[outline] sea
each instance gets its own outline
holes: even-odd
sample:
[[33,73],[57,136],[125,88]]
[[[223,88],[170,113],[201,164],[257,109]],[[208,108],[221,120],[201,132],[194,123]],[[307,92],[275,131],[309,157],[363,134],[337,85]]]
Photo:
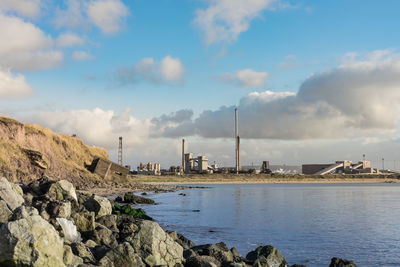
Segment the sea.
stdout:
[[156,201],[157,205],[142,205],[141,207],[165,229],[177,231],[197,244],[206,244],[224,242],[230,247],[236,247],[243,256],[261,245],[273,245],[282,253],[290,265],[297,263],[312,266],[329,266],[332,256],[352,260],[359,266],[400,266],[400,184],[383,183],[381,184],[242,184],[200,185],[205,188],[184,189],[172,192],[153,194],[148,195]]

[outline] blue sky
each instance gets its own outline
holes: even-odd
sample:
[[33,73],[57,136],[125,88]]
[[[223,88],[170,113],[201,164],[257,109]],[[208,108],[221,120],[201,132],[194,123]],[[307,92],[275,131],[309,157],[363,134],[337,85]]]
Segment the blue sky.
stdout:
[[[268,159],[277,163],[297,164],[313,160],[325,161],[347,157],[352,160],[360,160],[359,155],[368,150],[374,158],[386,155],[396,161],[396,152],[382,149],[387,146],[397,148],[399,115],[395,115],[400,94],[396,78],[400,37],[397,33],[400,25],[398,17],[399,0],[373,1],[250,0],[160,0],[154,1],[124,0],[74,0],[53,2],[48,0],[18,0],[0,2],[0,28],[3,32],[12,26],[14,30],[0,39],[0,113],[29,122],[38,122],[57,131],[79,134],[87,143],[106,147],[113,158],[116,146],[113,140],[120,135],[126,135],[127,159],[134,165],[141,160],[159,161],[165,165],[173,164],[179,156],[179,139],[188,137],[197,153],[204,153],[211,159],[231,164],[234,157],[229,145],[232,119],[223,107],[239,106],[244,142],[250,145],[243,150],[249,162]],[[368,109],[353,109],[342,99],[335,99],[331,96],[348,93],[359,100],[365,98],[380,98]],[[336,148],[347,147],[330,153],[318,152],[318,147]],[[97,135],[87,128],[96,121],[93,127],[104,127]],[[176,118],[179,110],[190,111],[185,118]],[[31,56],[38,56],[34,64],[27,59]],[[369,83],[359,81],[366,77],[371,77]],[[349,148],[356,141],[360,146]],[[384,110],[394,104],[396,109]],[[305,93],[297,94],[303,86]],[[157,147],[148,151],[147,146]],[[263,147],[262,153],[255,148]]]

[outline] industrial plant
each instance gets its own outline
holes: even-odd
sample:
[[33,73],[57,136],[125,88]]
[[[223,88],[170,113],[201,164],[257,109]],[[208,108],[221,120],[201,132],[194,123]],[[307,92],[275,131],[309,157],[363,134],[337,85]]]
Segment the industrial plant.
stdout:
[[391,173],[391,171],[382,169],[373,168],[370,161],[365,160],[365,155],[363,155],[363,160],[356,163],[348,160],[341,160],[333,163],[315,164],[304,164],[300,166],[275,165],[271,166],[269,161],[262,161],[261,165],[242,166],[240,154],[240,141],[238,115],[238,109],[234,108],[234,115],[235,123],[234,128],[235,150],[235,167],[219,167],[217,163],[209,164],[208,158],[204,155],[198,155],[194,156],[194,154],[186,151],[187,145],[186,140],[182,138],[181,165],[175,166],[171,166],[167,169],[161,169],[161,164],[148,162],[148,164],[140,163],[136,170],[131,171],[129,165],[123,167],[122,156],[122,137],[119,137],[118,156],[118,164],[100,159],[95,159],[89,168],[92,171],[100,174],[105,178],[118,177],[125,177],[128,173],[132,174],[147,175],[173,175],[219,173],[245,173],[258,174],[262,173],[267,174],[273,173],[282,174],[326,175],[327,174],[370,174]]

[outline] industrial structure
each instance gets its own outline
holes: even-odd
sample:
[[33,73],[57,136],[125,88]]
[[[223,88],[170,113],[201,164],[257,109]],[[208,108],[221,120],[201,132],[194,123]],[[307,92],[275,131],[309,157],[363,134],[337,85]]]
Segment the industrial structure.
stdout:
[[302,165],[302,174],[318,175],[322,175],[335,173],[340,174],[376,174],[380,173],[380,171],[371,167],[370,161],[363,160],[357,163],[352,163],[352,161],[344,160],[340,161],[336,161],[335,163],[327,164],[306,164]]
[[118,156],[118,164],[122,166],[123,165],[122,156],[122,137],[119,137],[119,141]]
[[153,163],[149,162],[146,164],[142,163],[141,162],[137,168],[137,174],[150,175],[161,175],[161,167],[159,163]]
[[241,164],[240,163],[240,138],[238,128],[238,110],[239,109],[235,108],[235,139],[236,143],[235,152],[236,163],[235,168],[237,174],[239,173]]

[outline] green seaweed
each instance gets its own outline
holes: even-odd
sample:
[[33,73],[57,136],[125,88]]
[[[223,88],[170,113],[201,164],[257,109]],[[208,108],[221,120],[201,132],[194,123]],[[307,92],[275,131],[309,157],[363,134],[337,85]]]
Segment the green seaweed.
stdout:
[[113,214],[119,215],[126,214],[131,216],[135,218],[141,219],[154,221],[154,219],[147,215],[145,211],[142,209],[135,209],[133,208],[129,205],[124,205],[122,206],[118,204],[114,204],[113,209]]

